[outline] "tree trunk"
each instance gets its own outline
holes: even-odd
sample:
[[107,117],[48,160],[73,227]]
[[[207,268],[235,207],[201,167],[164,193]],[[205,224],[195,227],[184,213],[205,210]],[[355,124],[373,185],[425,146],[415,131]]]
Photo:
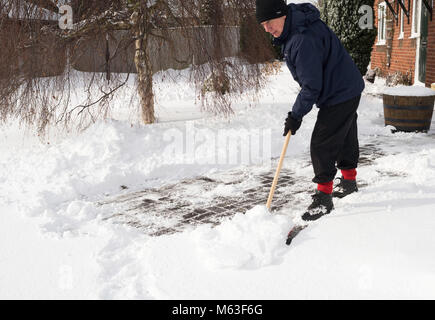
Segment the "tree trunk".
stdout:
[[142,28],[143,24],[143,15],[137,24],[135,45],[136,49],[134,60],[137,72],[138,86],[138,91],[142,113],[142,119],[145,124],[151,124],[155,122],[154,107],[153,82],[153,72],[150,58],[147,50],[148,40],[148,33]]

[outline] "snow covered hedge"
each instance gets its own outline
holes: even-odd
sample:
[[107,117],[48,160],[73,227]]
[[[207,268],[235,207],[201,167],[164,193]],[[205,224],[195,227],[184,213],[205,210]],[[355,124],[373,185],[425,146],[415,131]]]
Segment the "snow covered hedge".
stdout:
[[374,4],[374,0],[347,0],[344,6],[342,0],[324,0],[321,6],[321,15],[322,19],[336,34],[357,65],[362,75],[366,74],[369,63],[370,63],[372,47],[376,37],[377,32],[375,26],[371,29],[362,29],[359,25],[359,21],[363,15],[359,11],[362,6],[365,5],[373,8]]

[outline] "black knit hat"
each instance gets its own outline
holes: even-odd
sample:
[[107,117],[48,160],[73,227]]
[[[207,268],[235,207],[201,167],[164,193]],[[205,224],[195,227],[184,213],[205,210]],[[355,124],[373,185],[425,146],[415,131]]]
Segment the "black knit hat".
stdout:
[[284,0],[256,0],[256,17],[259,24],[265,21],[281,17],[287,15],[287,10],[288,12],[287,6]]

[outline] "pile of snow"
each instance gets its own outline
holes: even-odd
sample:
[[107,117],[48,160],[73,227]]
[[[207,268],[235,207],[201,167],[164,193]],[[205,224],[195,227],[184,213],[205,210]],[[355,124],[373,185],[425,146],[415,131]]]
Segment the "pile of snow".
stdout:
[[260,268],[272,264],[277,264],[282,260],[282,256],[286,249],[283,245],[283,239],[285,239],[290,227],[290,221],[288,217],[280,215],[274,215],[264,206],[257,206],[243,214],[239,213],[232,218],[225,221],[214,229],[208,226],[198,228],[194,235],[198,252],[201,257],[203,262],[208,266],[214,268],[228,268],[247,269]]

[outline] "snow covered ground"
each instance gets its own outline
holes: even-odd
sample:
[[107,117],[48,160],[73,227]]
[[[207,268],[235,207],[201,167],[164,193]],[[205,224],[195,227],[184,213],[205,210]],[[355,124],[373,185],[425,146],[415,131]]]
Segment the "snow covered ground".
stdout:
[[[235,115],[228,120],[199,112],[193,89],[183,71],[156,83],[158,124],[144,127],[132,122],[122,100],[117,100],[113,118],[98,122],[79,134],[51,131],[51,136],[42,140],[12,121],[0,129],[0,298],[60,299],[64,298],[105,299],[386,299],[435,299],[435,125],[429,133],[391,133],[390,128],[384,128],[382,102],[378,95],[384,89],[382,79],[374,85],[368,84],[359,109],[360,142],[365,160],[359,169],[360,192],[335,202],[335,211],[304,229],[288,248],[284,243],[289,228],[310,202],[312,169],[309,163],[309,141],[317,112],[314,108],[290,142],[283,168],[293,175],[294,183],[280,190],[290,201],[271,215],[262,205],[224,219],[219,226],[204,224],[196,226],[186,225],[181,232],[152,237],[142,229],[110,218],[119,207],[100,204],[107,200],[152,188],[157,189],[197,177],[215,176],[224,181],[228,172],[244,174],[274,171],[283,144],[282,129],[284,120],[298,92],[298,87],[284,65],[280,73],[270,77],[270,82],[256,103],[241,99],[235,102]],[[223,184],[205,193],[193,183],[184,186],[182,197],[191,204],[201,207],[219,197],[237,195],[239,184]],[[170,223],[144,211],[138,219],[156,219],[157,223]]]

